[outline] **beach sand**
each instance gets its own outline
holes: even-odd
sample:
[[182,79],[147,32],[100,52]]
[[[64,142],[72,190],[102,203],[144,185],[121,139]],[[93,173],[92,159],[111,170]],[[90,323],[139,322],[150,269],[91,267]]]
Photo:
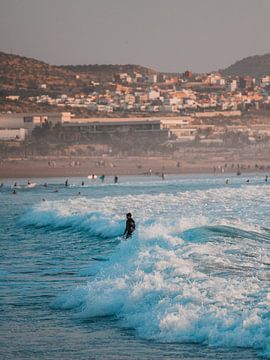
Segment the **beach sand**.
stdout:
[[[72,176],[85,177],[94,174],[99,176],[103,174],[107,176],[124,175],[145,175],[178,174],[201,173],[214,173],[214,168],[217,173],[236,173],[238,170],[237,163],[228,162],[226,158],[218,157],[205,157],[205,160],[200,159],[188,158],[181,160],[170,157],[109,157],[94,157],[60,158],[44,157],[8,159],[2,160],[0,164],[0,178],[26,178],[65,177],[74,177]],[[240,172],[252,172],[257,171],[265,173],[270,171],[265,160],[256,162],[257,166],[256,168],[253,161],[251,165],[246,161],[241,163]]]

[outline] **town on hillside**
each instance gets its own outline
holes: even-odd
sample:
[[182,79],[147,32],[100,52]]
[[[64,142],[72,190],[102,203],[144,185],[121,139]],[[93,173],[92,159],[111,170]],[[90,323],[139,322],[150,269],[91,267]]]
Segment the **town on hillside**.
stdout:
[[[0,74],[1,78],[0,101],[0,145],[2,164],[5,159],[34,156],[64,156],[169,156],[182,161],[193,162],[197,155],[197,160],[211,148],[216,153],[221,153],[216,164],[225,163],[234,158],[233,163],[243,162],[247,166],[252,166],[247,162],[251,157],[258,159],[257,167],[268,166],[266,154],[269,148],[270,132],[270,71],[255,77],[248,75],[234,75],[226,70],[204,74],[195,74],[190,71],[178,74],[162,73],[138,66],[131,65],[115,66],[111,65],[59,66],[51,66],[37,60],[1,53]],[[191,151],[193,155],[189,158]]]

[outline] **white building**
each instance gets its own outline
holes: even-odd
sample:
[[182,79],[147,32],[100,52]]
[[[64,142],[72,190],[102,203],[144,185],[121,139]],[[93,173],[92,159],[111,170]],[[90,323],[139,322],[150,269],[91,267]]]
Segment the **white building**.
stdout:
[[227,87],[228,91],[233,92],[237,89],[237,80],[233,79],[235,80],[231,80],[227,83]]
[[0,141],[13,141],[11,140],[18,141],[24,141],[28,133],[28,130],[23,128],[19,128],[21,129],[0,129]]
[[159,98],[160,96],[160,92],[157,90],[150,90],[148,93],[148,99],[151,100],[155,100]]
[[151,83],[157,83],[157,74],[149,74],[151,75],[147,75],[146,78],[146,82]]
[[40,126],[45,123],[50,123],[54,126],[58,123],[62,123],[71,119],[71,112],[55,112],[53,113],[20,113],[4,114],[0,114],[0,129],[20,129],[20,128],[33,130],[32,129],[37,126]]

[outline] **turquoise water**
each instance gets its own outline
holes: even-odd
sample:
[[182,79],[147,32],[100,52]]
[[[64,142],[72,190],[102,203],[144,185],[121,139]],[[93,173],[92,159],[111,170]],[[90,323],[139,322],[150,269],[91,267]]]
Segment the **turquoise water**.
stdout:
[[[0,251],[0,359],[247,359],[270,358],[270,229],[270,184],[261,176],[249,175],[250,183],[243,177],[232,177],[226,186],[225,177],[201,176],[167,177],[165,181],[155,177],[120,177],[120,184],[113,185],[113,178],[107,178],[105,185],[85,179],[85,186],[80,186],[82,179],[69,179],[70,187],[63,186],[64,179],[31,180],[38,185],[27,189],[26,180],[17,180],[17,194],[12,196],[12,179],[0,191]],[[131,211],[137,225],[135,236],[130,241],[122,241],[125,213]],[[41,186],[47,181],[48,187]]]

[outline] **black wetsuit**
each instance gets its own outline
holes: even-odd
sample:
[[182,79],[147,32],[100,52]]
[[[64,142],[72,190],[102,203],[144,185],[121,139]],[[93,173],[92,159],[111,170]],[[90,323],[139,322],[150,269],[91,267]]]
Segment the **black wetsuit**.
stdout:
[[126,226],[125,231],[123,235],[126,239],[132,236],[133,231],[134,233],[135,227],[135,221],[131,218],[130,218],[126,220]]

